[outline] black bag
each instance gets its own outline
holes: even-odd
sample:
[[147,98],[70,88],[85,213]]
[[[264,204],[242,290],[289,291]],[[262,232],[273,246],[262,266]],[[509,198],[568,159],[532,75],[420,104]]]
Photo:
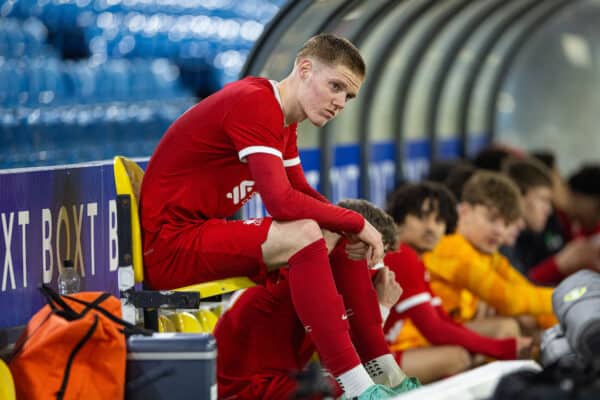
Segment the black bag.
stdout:
[[553,308],[566,338],[573,351],[578,355],[589,361],[600,358],[600,274],[590,270],[582,270],[569,276],[554,290],[552,298]]
[[600,365],[593,365],[580,359],[571,359],[563,359],[539,372],[529,371],[520,371],[506,375],[501,379],[496,387],[492,400],[600,400]]

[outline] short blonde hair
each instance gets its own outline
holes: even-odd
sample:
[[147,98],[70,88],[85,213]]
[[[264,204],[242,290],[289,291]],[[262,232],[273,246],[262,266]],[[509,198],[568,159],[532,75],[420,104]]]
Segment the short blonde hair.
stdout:
[[348,40],[342,37],[331,34],[323,33],[312,37],[306,42],[298,52],[296,56],[296,63],[300,58],[313,57],[326,64],[333,66],[342,65],[347,67],[353,72],[363,78],[366,76],[366,65],[358,49]]

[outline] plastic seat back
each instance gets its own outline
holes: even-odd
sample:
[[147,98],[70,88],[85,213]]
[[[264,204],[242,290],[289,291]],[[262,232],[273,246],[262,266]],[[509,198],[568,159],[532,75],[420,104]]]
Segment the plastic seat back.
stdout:
[[138,211],[140,190],[144,172],[137,163],[123,156],[116,156],[113,161],[113,168],[117,195],[131,195],[131,227],[132,263],[134,271],[135,282],[139,283],[143,282],[143,270],[142,245],[141,232],[141,224]]

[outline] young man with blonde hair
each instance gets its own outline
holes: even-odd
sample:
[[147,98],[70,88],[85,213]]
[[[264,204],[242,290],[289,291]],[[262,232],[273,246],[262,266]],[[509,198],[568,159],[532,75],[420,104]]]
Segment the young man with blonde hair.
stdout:
[[[380,233],[358,213],[335,206],[309,186],[304,176],[297,147],[296,128],[298,123],[306,119],[316,126],[323,126],[343,110],[346,103],[357,95],[365,75],[365,65],[358,50],[348,40],[329,34],[320,34],[308,40],[298,53],[291,73],[280,82],[257,77],[248,77],[228,85],[216,93],[204,99],[181,116],[169,127],[151,158],[142,184],[140,205],[143,236],[145,275],[148,284],[154,289],[165,289],[234,276],[248,276],[261,283],[267,272],[289,265],[289,285],[294,308],[305,329],[309,331],[325,365],[344,385],[350,397],[386,391],[376,385],[363,367],[350,338],[344,303],[336,288],[328,258],[328,249],[321,230],[327,230],[343,234],[354,243],[348,248],[355,258],[366,258],[371,266],[383,258],[383,246]],[[226,221],[257,191],[271,217],[244,221]],[[385,363],[384,370],[398,368]]]

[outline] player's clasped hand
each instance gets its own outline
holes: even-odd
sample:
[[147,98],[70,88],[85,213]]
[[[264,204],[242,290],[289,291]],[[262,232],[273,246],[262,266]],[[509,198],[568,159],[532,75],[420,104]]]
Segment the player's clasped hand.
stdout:
[[369,246],[361,241],[354,241],[356,242],[349,241],[346,246],[346,252],[349,258],[356,261],[365,259]]
[[389,309],[393,307],[398,301],[403,291],[395,277],[395,273],[387,267],[383,267],[378,271],[374,281],[374,285],[378,295],[379,303]]
[[357,260],[366,259],[367,263],[371,267],[382,261],[384,254],[384,248],[381,234],[367,221],[365,219],[365,224],[359,235],[348,235],[349,244],[346,247],[346,251],[350,259]]
[[535,341],[530,337],[517,337],[516,339],[517,351],[517,355],[519,359],[527,359],[531,358],[533,352],[535,347]]

